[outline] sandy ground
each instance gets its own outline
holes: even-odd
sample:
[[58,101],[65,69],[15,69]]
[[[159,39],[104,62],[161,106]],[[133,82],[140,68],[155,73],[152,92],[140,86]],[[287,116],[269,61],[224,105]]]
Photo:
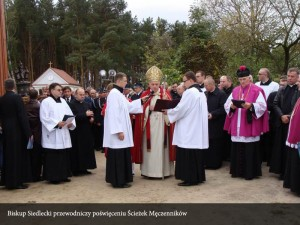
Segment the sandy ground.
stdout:
[[221,169],[217,170],[206,170],[206,182],[198,186],[182,187],[177,186],[178,180],[175,180],[174,176],[163,180],[159,179],[151,179],[143,178],[140,174],[139,165],[135,165],[135,172],[134,181],[131,188],[119,189],[115,189],[105,182],[105,158],[103,153],[96,152],[98,169],[92,171],[94,174],[78,177],[72,177],[72,182],[56,185],[49,184],[45,181],[36,183],[31,183],[29,188],[24,190],[7,190],[2,187],[0,189],[0,203],[300,203],[300,198],[289,191],[291,190],[282,188],[283,182],[278,180],[278,176],[268,172],[268,168],[263,164],[263,177],[250,181],[238,178],[232,178],[229,174],[229,162],[225,163]]

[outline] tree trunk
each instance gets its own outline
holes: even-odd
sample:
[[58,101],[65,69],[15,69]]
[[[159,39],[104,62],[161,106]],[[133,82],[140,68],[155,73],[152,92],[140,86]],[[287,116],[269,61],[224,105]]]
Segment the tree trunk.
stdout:
[[284,66],[282,72],[282,74],[286,75],[287,74],[288,66],[289,68],[290,55],[290,51],[289,53],[290,48],[286,47],[283,46],[284,50]]
[[30,76],[30,82],[33,82],[34,81],[33,74],[33,59],[32,44],[32,36],[30,32],[29,35],[29,44],[28,48],[29,46],[28,57],[28,64],[29,62],[28,67],[30,68],[28,68]]
[[3,87],[4,87],[4,82],[8,77],[8,71],[7,54],[6,35],[5,22],[4,9],[4,0],[0,0],[0,50],[0,65],[1,63],[0,70],[0,95],[3,95],[5,91]]

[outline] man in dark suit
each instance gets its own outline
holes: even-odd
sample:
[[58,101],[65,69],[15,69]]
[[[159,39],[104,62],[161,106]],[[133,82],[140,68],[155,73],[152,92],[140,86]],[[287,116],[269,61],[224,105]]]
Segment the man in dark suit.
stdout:
[[134,93],[131,97],[131,100],[135,100],[140,98],[143,92],[143,87],[141,83],[135,83],[133,87],[135,94]]
[[69,86],[65,86],[63,89],[63,98],[67,101],[65,102],[69,103],[73,100],[75,99],[73,95],[72,96],[72,91],[70,87]]
[[23,183],[31,181],[31,177],[30,162],[29,158],[30,150],[27,150],[26,148],[29,138],[32,138],[31,132],[27,116],[25,111],[23,102],[21,97],[14,93],[15,85],[15,81],[12,79],[7,79],[4,84],[6,92],[0,99],[0,114],[2,123],[4,144],[3,145],[4,150],[3,159],[3,169],[1,179],[1,184],[10,189],[24,189],[29,187]]

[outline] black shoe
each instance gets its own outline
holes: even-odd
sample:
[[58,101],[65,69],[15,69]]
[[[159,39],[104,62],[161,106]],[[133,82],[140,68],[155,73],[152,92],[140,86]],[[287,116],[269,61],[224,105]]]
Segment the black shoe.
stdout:
[[70,179],[66,178],[68,179],[63,180],[63,182],[71,182],[71,179]]
[[131,184],[125,184],[121,187],[124,188],[130,188],[131,186]]
[[27,189],[28,187],[28,185],[24,184],[20,184],[22,185],[19,185],[15,187],[8,187],[7,189],[11,190],[16,189]]
[[185,182],[181,182],[183,183],[179,183],[178,186],[194,186],[199,184],[197,183],[193,183]]
[[48,182],[55,185],[60,184],[60,181],[50,181]]
[[93,173],[92,172],[85,170],[87,171],[82,171],[82,174],[88,175]]
[[124,184],[122,185],[113,185],[114,188],[128,188],[132,186],[129,184]]
[[185,181],[177,184],[179,185],[177,186],[188,186],[189,183]]
[[30,185],[24,184],[21,185],[16,188],[19,189],[27,189],[29,186]]
[[32,182],[38,182],[43,180],[44,179],[40,176],[38,177],[36,177],[32,179]]
[[75,176],[80,176],[80,173],[78,172],[72,172],[72,175]]

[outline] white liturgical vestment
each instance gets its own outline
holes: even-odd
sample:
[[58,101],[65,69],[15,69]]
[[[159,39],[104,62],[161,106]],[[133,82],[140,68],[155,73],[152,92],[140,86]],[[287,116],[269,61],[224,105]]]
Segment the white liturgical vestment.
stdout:
[[62,149],[71,148],[72,146],[69,130],[74,130],[76,126],[75,118],[72,122],[72,126],[69,128],[66,126],[61,129],[57,127],[58,123],[62,121],[65,115],[73,115],[72,111],[65,100],[61,98],[60,99],[61,102],[56,102],[52,97],[48,97],[42,101],[40,108],[40,118],[42,125],[42,147],[52,149]]
[[[129,113],[143,113],[142,103],[141,105],[141,99],[139,99],[129,102],[121,92],[114,87],[110,92],[107,98],[107,106],[104,119],[104,134],[103,147],[106,147],[114,149],[128,148],[133,146],[133,140],[132,127],[130,119]],[[119,132],[124,132],[124,140],[119,140],[118,135]]]
[[204,93],[195,88],[196,87],[191,87],[184,92],[180,101],[178,105],[173,109],[168,110],[167,114],[171,123],[176,122],[175,127],[173,139],[173,145],[177,145],[179,147],[189,149],[206,149],[209,147],[208,132],[208,116],[207,101]]

